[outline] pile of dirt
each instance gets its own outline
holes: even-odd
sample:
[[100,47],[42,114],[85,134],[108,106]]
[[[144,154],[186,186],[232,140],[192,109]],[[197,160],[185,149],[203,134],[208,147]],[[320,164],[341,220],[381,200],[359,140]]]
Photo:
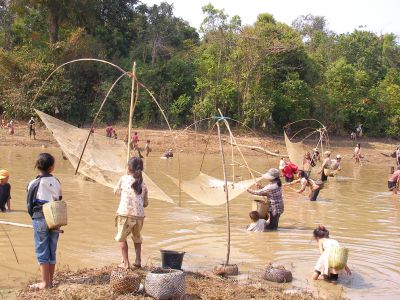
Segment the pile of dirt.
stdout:
[[[289,290],[292,292],[284,292],[291,285],[276,285],[263,280],[252,281],[248,280],[240,282],[234,279],[218,277],[211,274],[205,274],[186,272],[186,294],[183,299],[260,299],[288,300],[295,299],[311,300],[320,299],[307,292]],[[109,285],[110,275],[115,266],[109,266],[98,269],[83,269],[76,271],[70,271],[70,270],[58,272],[55,277],[55,287],[39,291],[33,291],[29,289],[29,285],[17,294],[17,298],[25,300],[31,299],[46,300],[50,299],[55,300],[80,299],[116,299],[120,300],[137,299],[152,299],[143,292],[123,295],[113,295]],[[141,277],[143,283],[147,272],[151,271],[151,267],[134,271]]]

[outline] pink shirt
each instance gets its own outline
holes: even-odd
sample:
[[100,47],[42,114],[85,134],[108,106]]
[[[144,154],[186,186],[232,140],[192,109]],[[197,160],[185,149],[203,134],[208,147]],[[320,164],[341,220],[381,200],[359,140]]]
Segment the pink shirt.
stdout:
[[389,181],[394,182],[396,182],[400,180],[400,170],[395,171],[391,176],[390,175]]

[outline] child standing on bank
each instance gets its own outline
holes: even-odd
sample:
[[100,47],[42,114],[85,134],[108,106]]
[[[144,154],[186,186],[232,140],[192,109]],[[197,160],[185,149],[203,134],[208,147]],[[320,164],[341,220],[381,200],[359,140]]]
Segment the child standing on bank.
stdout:
[[11,210],[10,206],[11,194],[11,185],[8,183],[9,179],[9,173],[7,170],[3,169],[4,170],[0,170],[0,209],[2,212],[6,212],[6,204],[9,212]]
[[128,163],[128,174],[121,177],[116,187],[114,193],[120,195],[120,203],[117,211],[116,224],[118,231],[115,240],[119,243],[123,261],[118,267],[129,269],[130,265],[128,254],[128,245],[126,240],[130,233],[134,244],[136,256],[134,267],[141,268],[141,251],[142,239],[141,232],[144,220],[144,208],[148,206],[148,191],[142,177],[143,165],[142,159],[138,157],[132,157]]
[[28,184],[27,203],[28,213],[31,215],[34,233],[35,255],[40,265],[41,275],[41,282],[29,286],[34,289],[42,289],[52,287],[56,261],[56,252],[59,235],[59,231],[55,230],[49,230],[46,223],[42,209],[43,204],[53,201],[62,200],[61,185],[58,179],[50,174],[54,171],[55,165],[55,159],[50,153],[40,153],[36,162],[35,167],[39,170],[40,174]]
[[[329,268],[329,247],[339,247],[338,241],[329,238],[329,231],[323,225],[319,225],[313,232],[314,239],[318,242],[319,250],[321,255],[320,256],[315,267],[313,276],[311,277],[316,281],[320,275],[323,275],[324,279],[328,280],[335,283],[338,279],[339,274],[339,270]],[[347,274],[347,275],[351,275],[351,272],[347,265],[343,268]]]

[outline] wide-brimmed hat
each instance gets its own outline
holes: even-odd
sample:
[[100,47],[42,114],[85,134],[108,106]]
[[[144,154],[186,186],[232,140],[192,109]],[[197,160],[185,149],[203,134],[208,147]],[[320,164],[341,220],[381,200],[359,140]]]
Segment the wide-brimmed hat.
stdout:
[[5,178],[9,177],[9,172],[7,170],[3,169],[1,170],[0,171],[0,179],[5,179]]
[[279,170],[275,168],[272,168],[268,170],[268,172],[262,175],[263,178],[269,180],[273,180],[279,178],[280,174],[279,175]]
[[336,157],[336,159],[341,159],[342,158],[340,154],[339,153]]
[[324,154],[326,156],[328,156],[332,153],[329,151],[325,151]]

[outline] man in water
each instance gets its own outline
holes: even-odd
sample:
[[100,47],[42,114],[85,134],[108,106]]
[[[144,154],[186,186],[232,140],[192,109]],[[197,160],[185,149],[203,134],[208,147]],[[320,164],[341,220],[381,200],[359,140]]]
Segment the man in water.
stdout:
[[28,121],[28,125],[30,140],[32,137],[33,134],[33,138],[36,139],[35,124],[35,122],[34,117],[30,117],[32,118]]

